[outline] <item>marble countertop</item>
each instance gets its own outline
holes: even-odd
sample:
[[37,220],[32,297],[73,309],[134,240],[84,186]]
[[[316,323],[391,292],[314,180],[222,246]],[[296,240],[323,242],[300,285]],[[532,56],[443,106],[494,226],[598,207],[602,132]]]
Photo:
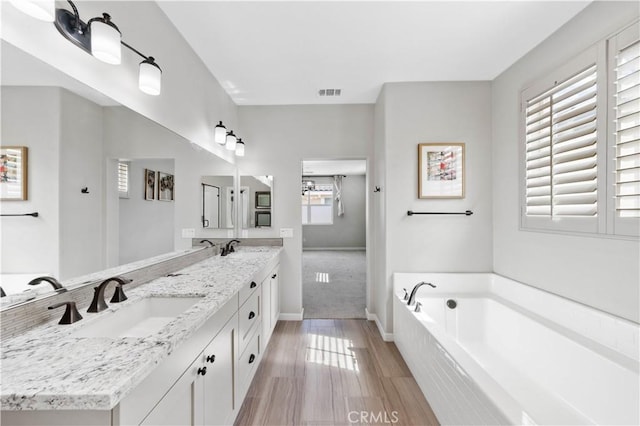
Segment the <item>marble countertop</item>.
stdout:
[[[226,257],[214,256],[175,272],[176,276],[161,277],[127,292],[128,300],[118,304],[109,304],[109,310],[94,314],[81,310],[84,319],[72,325],[58,325],[57,320],[33,329],[22,335],[2,342],[0,361],[0,402],[3,410],[110,410],[130,391],[142,382],[162,360],[169,356],[177,346],[187,339],[212,316],[245,284],[281,252],[282,247],[244,247]],[[84,338],[71,336],[78,329],[103,316],[131,305],[146,297],[197,297],[203,298],[156,333],[146,338]]]

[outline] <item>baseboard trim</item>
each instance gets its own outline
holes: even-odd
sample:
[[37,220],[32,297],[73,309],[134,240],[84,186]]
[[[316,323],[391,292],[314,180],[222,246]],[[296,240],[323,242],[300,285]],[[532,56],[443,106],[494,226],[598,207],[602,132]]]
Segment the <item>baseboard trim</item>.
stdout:
[[366,251],[366,247],[303,247],[303,251]]
[[370,313],[367,308],[365,308],[365,312],[366,314],[367,320],[375,322],[379,332],[383,340],[387,342],[393,342],[394,338],[393,333],[386,333],[383,328],[379,320],[379,319],[375,313]]
[[304,308],[303,308],[300,313],[280,313],[278,319],[284,321],[302,321],[304,317]]

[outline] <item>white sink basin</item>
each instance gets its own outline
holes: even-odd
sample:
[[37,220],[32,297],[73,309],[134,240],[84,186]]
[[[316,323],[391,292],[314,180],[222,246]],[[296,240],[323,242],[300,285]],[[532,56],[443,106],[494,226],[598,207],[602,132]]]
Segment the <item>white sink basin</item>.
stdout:
[[[145,337],[156,333],[182,313],[202,299],[202,297],[147,297],[115,312],[103,312],[100,317],[88,323],[73,333],[72,337],[107,337],[111,338],[122,337]],[[84,314],[85,320],[90,319],[92,314]]]

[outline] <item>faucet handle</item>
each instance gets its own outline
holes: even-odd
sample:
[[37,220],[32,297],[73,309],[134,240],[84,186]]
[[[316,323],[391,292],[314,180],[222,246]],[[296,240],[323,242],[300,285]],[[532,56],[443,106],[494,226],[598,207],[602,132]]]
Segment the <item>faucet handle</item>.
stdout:
[[421,302],[416,302],[416,304],[414,312],[421,312],[421,308],[422,304]]
[[126,284],[130,283],[134,280],[128,278],[122,277],[118,277],[117,284],[112,297],[109,303],[119,303],[124,301],[128,299],[123,290],[122,286]]
[[409,295],[406,289],[407,288],[403,288],[404,293],[403,300],[407,301],[409,297]]
[[62,306],[66,306],[65,311],[61,319],[58,324],[71,324],[77,322],[83,318],[78,311],[76,306],[76,302],[72,301],[64,302],[49,306],[48,310],[55,309]]

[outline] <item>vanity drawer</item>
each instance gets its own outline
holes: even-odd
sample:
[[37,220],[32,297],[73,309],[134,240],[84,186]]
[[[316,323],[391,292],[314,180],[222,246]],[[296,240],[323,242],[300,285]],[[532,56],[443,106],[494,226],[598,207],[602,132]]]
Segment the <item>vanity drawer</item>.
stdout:
[[239,306],[242,306],[245,302],[259,287],[260,286],[259,281],[255,280],[252,280],[252,281],[244,285],[239,291]]
[[239,352],[243,353],[251,335],[255,325],[259,323],[261,319],[260,298],[260,292],[254,292],[240,308],[238,312],[239,318],[239,343],[240,347]]
[[249,342],[245,350],[240,357],[238,364],[238,373],[239,384],[243,394],[248,387],[255,371],[257,364],[258,366],[261,351],[260,344],[261,334],[259,330],[257,332],[252,334]]

